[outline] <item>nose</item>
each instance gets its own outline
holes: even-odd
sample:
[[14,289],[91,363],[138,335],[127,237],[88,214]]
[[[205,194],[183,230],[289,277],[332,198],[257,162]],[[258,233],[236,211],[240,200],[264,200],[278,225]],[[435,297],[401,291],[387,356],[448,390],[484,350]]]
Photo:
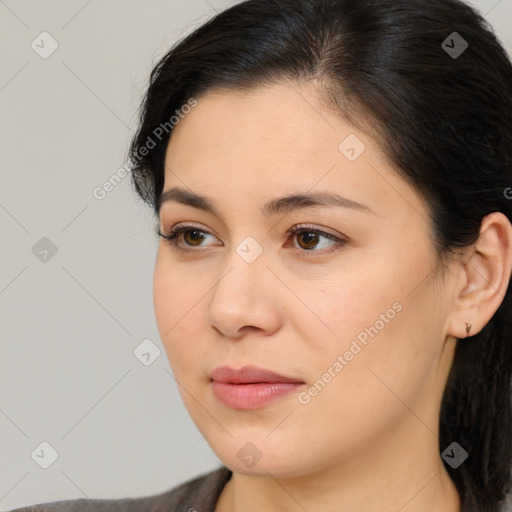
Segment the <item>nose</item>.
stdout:
[[210,327],[226,337],[234,339],[239,339],[249,332],[265,335],[271,334],[279,328],[280,321],[279,294],[279,282],[267,266],[267,260],[262,253],[252,264],[245,261],[233,248],[232,253],[226,263],[225,270],[217,281],[208,297],[207,323]]

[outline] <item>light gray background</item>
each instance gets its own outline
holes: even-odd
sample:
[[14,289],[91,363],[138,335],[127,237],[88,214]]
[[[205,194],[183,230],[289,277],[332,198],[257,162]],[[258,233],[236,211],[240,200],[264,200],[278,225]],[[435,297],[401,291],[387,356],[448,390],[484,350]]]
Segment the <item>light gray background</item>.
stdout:
[[[137,111],[152,65],[179,39],[221,10],[238,2],[225,0],[83,0],[53,1],[0,0],[0,166],[1,170],[0,213],[2,272],[0,278],[1,329],[0,404],[0,509],[4,511],[29,504],[73,498],[118,498],[159,493],[220,464],[189,418],[179,396],[154,320],[152,297],[152,276],[157,244],[151,210],[136,199],[128,176],[100,201],[93,196],[93,190],[102,185],[124,164],[129,141],[136,127]],[[512,0],[479,0],[472,3],[491,23],[505,47],[512,55]],[[150,366],[144,366],[133,354],[134,349],[148,337],[162,352]],[[42,469],[30,455],[45,440],[59,453],[50,468]],[[45,236],[57,246],[57,253],[44,263],[33,254],[32,247]],[[40,52],[50,49],[50,40],[38,37],[45,30],[59,43],[56,51],[44,60],[30,46],[35,39]]]

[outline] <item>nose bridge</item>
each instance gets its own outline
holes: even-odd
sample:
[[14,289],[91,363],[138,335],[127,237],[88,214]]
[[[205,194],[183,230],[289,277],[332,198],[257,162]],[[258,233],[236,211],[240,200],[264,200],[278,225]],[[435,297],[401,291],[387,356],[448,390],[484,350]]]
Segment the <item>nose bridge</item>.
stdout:
[[209,322],[220,331],[233,336],[243,327],[248,325],[266,330],[270,328],[276,319],[276,314],[273,310],[274,303],[269,296],[269,291],[273,289],[268,283],[268,279],[276,279],[266,267],[267,263],[263,247],[253,236],[247,236],[240,242],[229,249],[229,254],[225,254],[224,270],[214,285],[209,303]]
[[250,294],[251,290],[256,293],[256,285],[263,282],[267,275],[272,276],[266,267],[266,260],[262,243],[258,242],[254,237],[249,235],[245,237],[237,244],[232,246],[229,250],[229,254],[225,255],[225,270],[215,286],[214,292],[220,293],[226,291],[229,293],[234,293],[241,301],[245,301]]

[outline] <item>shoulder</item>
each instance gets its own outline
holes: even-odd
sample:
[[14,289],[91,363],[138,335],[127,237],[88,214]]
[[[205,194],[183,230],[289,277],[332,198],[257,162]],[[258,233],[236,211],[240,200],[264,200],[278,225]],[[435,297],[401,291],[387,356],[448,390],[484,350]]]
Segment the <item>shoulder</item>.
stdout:
[[10,512],[99,512],[138,512],[142,509],[146,512],[214,512],[215,505],[223,488],[232,475],[230,470],[223,466],[218,469],[189,480],[174,488],[155,495],[137,498],[115,499],[87,499],[83,498],[39,504],[16,509]]
[[501,503],[500,509],[499,512],[512,512],[512,491],[507,494],[505,498]]

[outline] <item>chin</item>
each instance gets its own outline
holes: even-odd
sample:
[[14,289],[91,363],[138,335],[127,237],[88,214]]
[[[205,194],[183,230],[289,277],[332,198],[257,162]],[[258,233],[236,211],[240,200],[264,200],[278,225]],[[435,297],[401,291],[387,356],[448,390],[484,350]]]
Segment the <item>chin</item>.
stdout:
[[232,471],[249,476],[262,476],[266,477],[270,475],[277,478],[291,478],[307,473],[310,468],[310,463],[304,453],[297,447],[297,443],[287,446],[277,434],[274,439],[266,438],[268,431],[260,437],[249,433],[236,435],[228,440],[225,436],[221,442],[217,437],[216,441],[206,437],[208,443],[222,463]]

